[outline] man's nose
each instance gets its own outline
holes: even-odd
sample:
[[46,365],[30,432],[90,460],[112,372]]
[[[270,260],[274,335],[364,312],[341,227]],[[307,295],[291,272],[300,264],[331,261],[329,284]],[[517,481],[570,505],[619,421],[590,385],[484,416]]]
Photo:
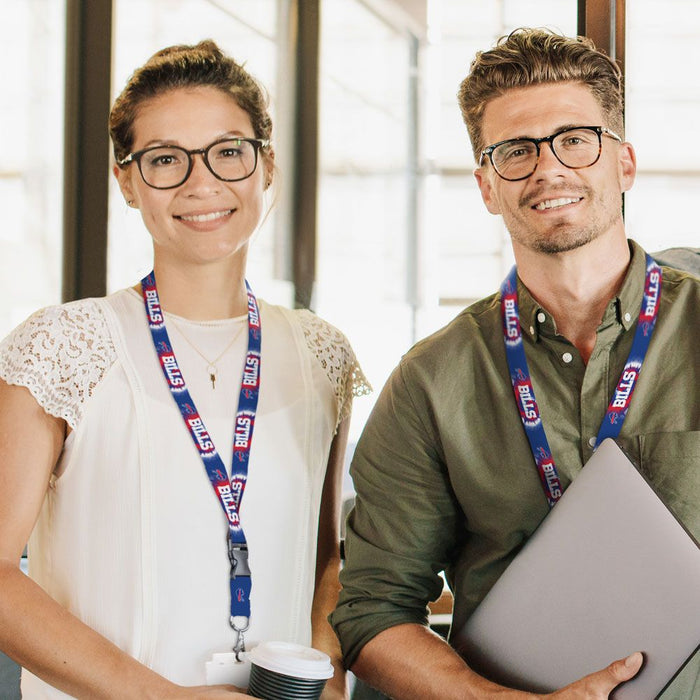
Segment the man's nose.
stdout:
[[553,172],[569,169],[559,160],[555,154],[553,146],[551,141],[547,141],[539,143],[539,156],[536,168],[533,174],[536,177],[545,177]]

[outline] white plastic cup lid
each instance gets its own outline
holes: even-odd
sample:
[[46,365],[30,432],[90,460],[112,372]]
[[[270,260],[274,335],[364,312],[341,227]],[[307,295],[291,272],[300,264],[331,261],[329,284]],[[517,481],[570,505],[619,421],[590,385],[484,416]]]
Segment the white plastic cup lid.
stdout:
[[328,679],[333,676],[334,670],[328,655],[318,650],[301,645],[284,642],[263,642],[252,649],[247,655],[249,661],[259,667],[284,675],[312,680]]

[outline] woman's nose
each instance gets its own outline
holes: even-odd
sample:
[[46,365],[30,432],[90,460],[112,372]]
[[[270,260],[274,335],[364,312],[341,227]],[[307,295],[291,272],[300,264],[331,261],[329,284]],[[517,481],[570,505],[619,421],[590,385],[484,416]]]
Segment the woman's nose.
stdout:
[[210,191],[218,192],[221,187],[221,182],[210,170],[207,166],[204,160],[204,155],[201,153],[196,153],[192,155],[193,161],[190,175],[182,186],[187,189],[191,190],[191,194],[195,194],[200,190],[209,192]]

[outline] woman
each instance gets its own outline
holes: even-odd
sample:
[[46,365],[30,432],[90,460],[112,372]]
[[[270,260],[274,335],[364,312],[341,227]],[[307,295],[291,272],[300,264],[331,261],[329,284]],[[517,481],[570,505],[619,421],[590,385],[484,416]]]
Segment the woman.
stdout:
[[[352,395],[369,389],[345,337],[307,311],[294,312],[263,303],[245,285],[247,246],[261,218],[274,171],[270,120],[262,91],[252,77],[209,40],[192,47],[172,47],[159,52],[134,74],[112,109],[110,127],[117,164],[113,169],[128,205],[138,209],[153,240],[154,270],[140,284],[102,299],[89,299],[39,311],[7,337],[0,347],[0,591],[0,647],[23,666],[22,694],[29,699],[62,697],[119,698],[237,697],[242,693],[231,685],[203,687],[213,653],[248,650],[261,641],[289,641],[317,647],[330,655],[337,669],[323,697],[344,698],[345,684],[335,637],[326,620],[337,595],[339,489]],[[226,677],[246,686],[246,664],[232,663]],[[18,563],[28,537],[31,580],[19,572]]]

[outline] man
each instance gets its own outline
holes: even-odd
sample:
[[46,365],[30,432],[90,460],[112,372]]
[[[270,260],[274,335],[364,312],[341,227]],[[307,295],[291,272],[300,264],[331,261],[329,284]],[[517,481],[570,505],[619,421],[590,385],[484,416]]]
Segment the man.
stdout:
[[[553,483],[538,472],[512,388],[504,338],[500,293],[472,305],[445,328],[415,346],[402,360],[384,389],[356,450],[352,471],[358,495],[348,522],[343,591],[332,620],[343,646],[345,661],[360,678],[395,698],[531,698],[537,696],[502,688],[475,674],[448,644],[428,630],[426,604],[440,595],[443,569],[454,594],[453,630],[459,630],[550,507],[591,456],[607,408],[629,355],[643,299],[647,267],[644,250],[626,238],[620,196],[633,185],[636,163],[633,147],[623,139],[621,76],[616,65],[585,39],[570,39],[541,30],[518,30],[476,58],[458,96],[477,162],[476,178],[488,211],[502,216],[511,236],[517,269],[519,320],[527,362],[558,479]],[[700,402],[696,400],[700,368],[700,279],[664,266],[657,322],[618,442],[635,458],[690,532],[700,539]],[[564,698],[607,698],[612,688],[637,674],[643,658],[637,652],[552,695]],[[662,697],[678,699],[700,698],[698,654]]]

